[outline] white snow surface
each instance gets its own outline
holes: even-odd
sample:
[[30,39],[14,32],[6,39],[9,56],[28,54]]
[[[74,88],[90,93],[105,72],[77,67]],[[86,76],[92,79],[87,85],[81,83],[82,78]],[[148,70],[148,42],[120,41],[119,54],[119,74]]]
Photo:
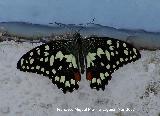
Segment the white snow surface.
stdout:
[[[76,116],[82,116],[80,115],[89,116],[148,116],[157,116],[160,112],[160,51],[141,51],[142,58],[133,63],[129,63],[113,73],[111,80],[104,91],[97,91],[90,88],[89,84],[85,78],[85,74],[83,75],[81,80],[79,89],[71,93],[65,94],[54,85],[52,83],[48,78],[37,74],[25,72],[16,69],[16,64],[20,57],[29,50],[43,43],[34,44],[28,43],[18,43],[5,41],[0,43],[0,116]],[[82,110],[86,108],[96,109],[94,111],[84,111],[80,112],[75,110],[76,107]],[[57,107],[62,110],[67,109],[73,109],[73,111],[57,111]],[[111,109],[115,108],[115,112],[108,111],[98,111],[100,110]],[[118,110],[118,108],[126,110],[128,108],[133,111],[122,111]]]
[[160,1],[158,0],[125,0],[121,1],[115,0],[100,0],[102,1],[93,0],[40,0],[0,0],[0,22],[17,21],[23,22],[27,22],[39,24],[47,24],[57,22],[68,24],[78,24],[82,23],[84,24],[89,22],[94,18],[95,18],[95,22],[94,23],[117,28],[143,29],[151,31],[160,31],[160,25],[159,21],[160,17],[160,12],[159,14],[160,9],[159,4],[160,6]]

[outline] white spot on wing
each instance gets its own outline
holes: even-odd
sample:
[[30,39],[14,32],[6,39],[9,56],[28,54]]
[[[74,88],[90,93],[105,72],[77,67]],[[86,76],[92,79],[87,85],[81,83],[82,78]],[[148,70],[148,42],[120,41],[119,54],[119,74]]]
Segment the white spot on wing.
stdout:
[[105,78],[103,73],[100,73],[100,76],[101,80],[104,80]]
[[128,51],[126,50],[124,50],[124,52],[127,56],[128,55]]
[[112,44],[112,41],[111,40],[107,40],[107,44],[110,45]]
[[98,48],[97,50],[97,54],[100,58],[101,56],[101,54],[105,54],[101,48]]
[[21,67],[23,65],[24,59],[22,57],[21,62]]
[[106,55],[108,60],[110,60],[110,53],[106,50],[105,49],[105,53]]
[[72,58],[72,63],[74,68],[77,68],[76,60],[74,56]]
[[134,54],[133,58],[137,58],[136,57]]
[[62,66],[59,66],[59,70],[63,69],[62,68]]
[[90,67],[90,64],[94,65],[93,61],[97,58],[95,58],[96,54],[97,53],[91,53],[89,52],[87,56],[87,68]]
[[56,70],[54,69],[52,69],[53,74],[57,73],[56,72]]
[[109,75],[107,71],[105,74],[105,77],[108,77]]
[[50,66],[53,66],[54,60],[54,56],[53,54],[50,58]]
[[116,64],[119,65],[119,61],[117,61]]
[[31,67],[31,69],[34,69],[34,67]]
[[96,82],[96,78],[93,78],[92,81],[92,83],[95,83]]
[[44,72],[44,68],[41,68],[41,71]]
[[39,71],[40,67],[41,66],[36,66],[36,70],[37,68]]
[[34,55],[33,54],[33,52],[30,52],[30,56]]
[[47,44],[45,47],[45,50],[49,50],[49,46]]
[[117,48],[119,48],[119,41],[117,41]]
[[47,56],[50,54],[48,52],[44,52],[44,55]]
[[56,53],[55,59],[58,59],[59,57],[60,61],[62,60],[64,56],[60,50],[58,53],[57,51],[57,55]]
[[65,81],[65,76],[61,76],[60,82],[64,83]]
[[29,69],[29,66],[27,66],[27,69]]
[[110,69],[110,65],[109,64],[105,67],[108,69]]
[[101,80],[99,79],[97,79],[97,84],[100,85],[101,84]]
[[126,58],[125,61],[128,61],[128,58]]
[[57,75],[55,78],[55,81],[59,81],[59,77]]
[[40,58],[40,61],[43,61],[43,58]]
[[46,74],[49,74],[49,71],[46,71]]
[[70,87],[70,85],[69,81],[66,81],[65,84],[66,88],[67,86]]
[[26,62],[27,63],[28,63],[27,59]]
[[[77,63],[76,63],[76,60],[75,57],[71,53],[70,55],[65,55],[64,58],[66,58],[66,62],[72,62],[70,63],[69,67],[72,67],[72,64],[73,64],[73,66],[74,68],[77,68]],[[72,64],[71,64],[72,63]]]
[[115,53],[111,52],[111,55],[114,56],[114,54]]
[[71,84],[75,85],[75,80],[71,79]]
[[66,58],[66,62],[72,62],[72,59],[73,55],[71,54],[69,55],[65,55],[64,57]]
[[114,50],[114,46],[110,46],[109,48],[110,50]]
[[134,52],[137,56],[137,51],[134,47],[133,50]]
[[69,67],[72,67],[72,64],[70,62]]
[[123,47],[126,47],[126,43],[123,43]]
[[38,49],[37,52],[38,55],[40,55],[40,49]]
[[101,66],[105,66],[104,65],[101,61]]
[[45,62],[48,62],[48,57],[46,57],[45,60]]
[[35,59],[30,59],[30,64],[33,64],[34,60]]
[[120,61],[123,62],[124,61],[123,58],[120,58]]

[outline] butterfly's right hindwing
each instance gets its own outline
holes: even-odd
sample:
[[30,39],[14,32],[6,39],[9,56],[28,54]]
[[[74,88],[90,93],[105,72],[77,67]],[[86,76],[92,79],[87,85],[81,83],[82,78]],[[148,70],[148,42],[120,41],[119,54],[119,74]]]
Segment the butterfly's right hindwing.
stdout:
[[31,50],[25,54],[21,57],[17,64],[17,68],[21,70],[22,71],[31,72],[44,75],[44,76],[48,76],[52,81],[53,83],[57,85],[57,87],[62,89],[64,93],[67,91],[68,91],[72,92],[74,89],[78,89],[78,81],[80,81],[80,77],[81,79],[78,63],[77,65],[76,51],[72,51],[73,43],[73,41],[59,40],[60,41],[56,40],[58,41],[53,41],[39,46]]

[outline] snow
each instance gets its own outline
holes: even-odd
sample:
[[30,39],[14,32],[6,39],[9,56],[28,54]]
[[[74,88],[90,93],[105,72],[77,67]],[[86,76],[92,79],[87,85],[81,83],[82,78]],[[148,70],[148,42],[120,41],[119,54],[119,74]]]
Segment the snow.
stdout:
[[159,10],[160,12],[160,6],[159,8],[160,1],[158,0],[133,0],[135,1],[127,0],[120,1],[114,0],[104,0],[100,2],[101,1],[91,0],[70,0],[66,1],[62,0],[26,0],[4,0],[6,1],[1,0],[0,3],[0,22],[17,21],[23,22],[27,22],[39,24],[47,24],[57,22],[68,24],[85,24],[89,22],[94,18],[95,18],[95,22],[94,23],[112,27],[119,28],[142,29],[148,30],[151,31],[160,31],[160,25],[159,21],[160,15]]
[[[111,116],[158,116],[160,105],[160,67],[160,50],[154,51],[141,50],[142,58],[133,63],[128,64],[118,70],[112,75],[112,79],[106,87],[105,91],[99,91],[93,90],[89,87],[89,83],[85,80],[85,75],[82,75],[82,79],[80,83],[80,88],[72,93],[65,94],[54,85],[51,82],[48,78],[37,74],[25,72],[20,71],[16,69],[16,64],[20,57],[29,50],[43,43],[35,43],[33,44],[25,42],[26,43],[16,43],[13,41],[6,41],[0,43],[0,105],[0,116],[57,116],[61,115],[70,116],[76,115],[77,116],[83,115],[86,116],[97,116],[95,115],[104,116],[104,115]],[[84,111],[80,112],[75,110],[77,108],[80,110],[88,108],[90,111]],[[99,111],[99,109],[103,110],[108,109],[112,109],[115,108],[115,112],[113,111]],[[58,111],[65,109],[73,109],[73,111]],[[131,111],[122,111],[127,109]],[[92,112],[91,110],[96,109]],[[118,110],[118,108],[122,110]]]

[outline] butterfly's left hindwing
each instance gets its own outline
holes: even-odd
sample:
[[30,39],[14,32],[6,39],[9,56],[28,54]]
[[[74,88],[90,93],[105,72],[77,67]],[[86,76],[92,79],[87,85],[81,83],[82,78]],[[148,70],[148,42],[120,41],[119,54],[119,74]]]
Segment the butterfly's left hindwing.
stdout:
[[79,82],[81,78],[78,64],[77,63],[76,51],[73,51],[73,41],[57,40],[58,41],[53,41],[39,46],[31,50],[25,54],[21,57],[17,64],[17,68],[21,70],[22,71],[31,72],[44,75],[44,76],[48,76],[52,81],[53,83],[57,85],[57,87],[62,89],[64,93],[67,91],[68,91],[72,92],[74,89],[78,89],[78,82]]
[[115,39],[104,37],[95,37],[91,38],[88,38],[84,40],[84,50],[86,65],[86,77],[90,82],[91,89],[92,88],[97,88],[95,89],[99,90],[99,88],[105,89],[105,85],[107,85],[109,80],[111,79],[111,74],[120,67],[124,65],[125,64],[135,61],[141,57],[141,56],[138,50],[131,45],[125,42]]

